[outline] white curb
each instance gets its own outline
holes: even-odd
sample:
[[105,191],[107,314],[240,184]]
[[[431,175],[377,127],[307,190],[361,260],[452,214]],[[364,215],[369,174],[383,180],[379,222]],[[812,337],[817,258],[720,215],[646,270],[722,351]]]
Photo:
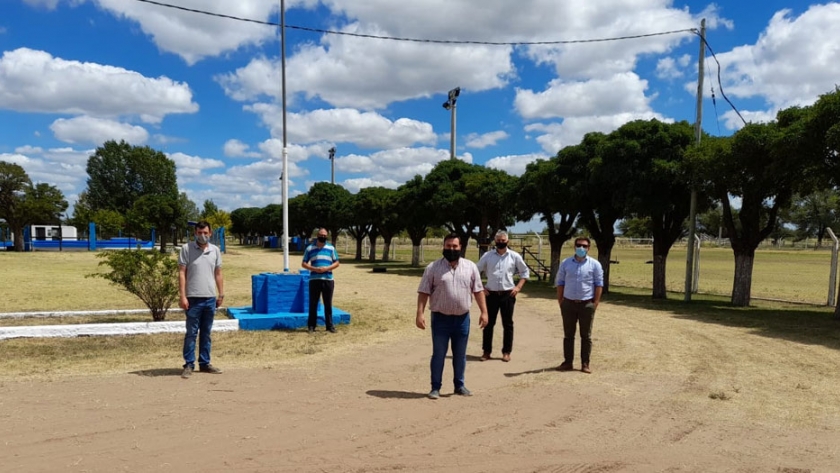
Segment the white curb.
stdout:
[[[0,319],[9,318],[23,318],[30,317],[37,318],[60,317],[96,315],[116,315],[139,314],[151,314],[150,309],[139,309],[117,310],[110,310],[76,311],[52,311],[30,312],[22,312],[0,313]],[[168,309],[168,313],[183,313],[183,309],[177,308]]]
[[[186,333],[185,321],[157,322],[111,323],[33,326],[0,327],[0,339],[23,338],[58,337],[99,336],[147,334],[158,333]],[[218,320],[213,322],[213,331],[234,331],[239,330],[239,320]]]

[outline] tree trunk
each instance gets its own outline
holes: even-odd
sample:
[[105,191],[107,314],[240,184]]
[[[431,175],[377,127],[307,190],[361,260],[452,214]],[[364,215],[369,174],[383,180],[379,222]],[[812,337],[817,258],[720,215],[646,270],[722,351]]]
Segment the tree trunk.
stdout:
[[551,240],[550,245],[550,259],[549,263],[550,269],[549,282],[554,285],[561,260],[562,245],[564,242],[560,240],[559,244],[555,244],[555,242]]
[[607,294],[609,291],[611,253],[614,245],[614,241],[601,244],[599,241],[598,248],[598,260],[602,266],[604,274],[604,280],[603,293]]
[[666,273],[667,255],[657,255],[655,254],[653,258],[653,292],[652,297],[655,299],[667,299],[666,286]]
[[743,307],[749,306],[751,294],[751,282],[754,260],[754,251],[749,253],[739,252],[735,252],[735,271],[731,301],[733,305]]
[[363,238],[357,238],[356,241],[356,247],[355,260],[360,262],[363,258],[362,257],[362,250]]
[[412,249],[412,255],[411,266],[414,267],[419,267],[420,265],[421,246],[419,245],[413,244]]
[[376,261],[376,242],[378,238],[378,234],[370,232],[368,238],[370,243],[369,254],[369,261]]
[[389,237],[383,237],[384,244],[382,245],[384,246],[382,256],[382,261],[386,262],[390,261],[390,253],[393,236]]
[[160,252],[165,254],[166,252],[166,242],[167,244],[166,237],[166,232],[161,232],[160,237]]

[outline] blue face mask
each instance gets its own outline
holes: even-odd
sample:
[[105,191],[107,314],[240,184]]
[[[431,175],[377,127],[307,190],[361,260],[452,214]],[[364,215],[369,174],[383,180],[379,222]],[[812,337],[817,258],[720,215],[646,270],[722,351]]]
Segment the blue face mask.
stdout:
[[580,247],[576,247],[575,250],[575,255],[578,257],[582,258],[586,256],[587,254],[587,248]]

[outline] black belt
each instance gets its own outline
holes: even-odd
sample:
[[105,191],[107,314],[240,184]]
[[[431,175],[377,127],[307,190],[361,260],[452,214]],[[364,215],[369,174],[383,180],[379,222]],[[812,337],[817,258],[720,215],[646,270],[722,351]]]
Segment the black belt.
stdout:
[[513,291],[511,290],[496,291],[490,290],[488,288],[488,293],[492,294],[501,295],[507,295],[511,293]]
[[584,304],[592,302],[594,302],[594,299],[581,300],[577,300],[567,299],[565,298],[563,299],[572,303],[579,304]]

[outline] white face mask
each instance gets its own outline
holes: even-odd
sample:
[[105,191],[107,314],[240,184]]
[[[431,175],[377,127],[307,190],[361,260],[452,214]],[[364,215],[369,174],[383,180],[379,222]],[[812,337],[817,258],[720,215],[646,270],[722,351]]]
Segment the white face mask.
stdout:
[[210,239],[210,237],[206,235],[202,234],[197,234],[196,236],[196,240],[199,244],[204,245],[208,243]]

